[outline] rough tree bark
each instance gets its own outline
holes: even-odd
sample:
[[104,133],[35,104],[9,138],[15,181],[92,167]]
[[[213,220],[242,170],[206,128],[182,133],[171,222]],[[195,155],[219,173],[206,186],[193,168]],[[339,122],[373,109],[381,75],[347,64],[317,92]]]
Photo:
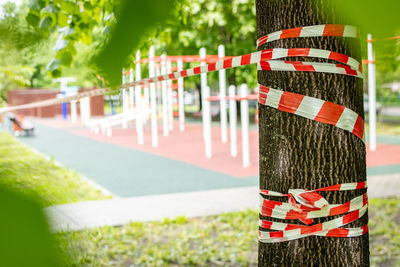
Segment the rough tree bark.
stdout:
[[[333,126],[314,121],[268,107],[260,105],[260,125],[259,129],[260,157],[260,188],[285,193],[291,188],[312,189],[343,183],[366,181],[366,153],[364,143],[353,134]],[[269,244],[259,243],[259,266],[369,266],[369,238],[366,234],[360,237],[352,238],[318,237],[314,236],[287,242]],[[363,103],[362,80],[354,77],[329,73],[258,71],[258,80],[260,84],[325,100],[345,106],[364,116]],[[297,27],[324,24],[348,24],[347,20],[335,13],[328,0],[256,0],[257,30],[258,38],[275,31]],[[280,40],[265,44],[259,50],[270,48],[319,48],[337,52],[351,56],[361,62],[359,40],[339,37],[315,37],[311,38],[299,38]],[[365,192],[360,190],[321,193],[331,203],[344,203]],[[346,227],[359,227],[368,223],[368,213],[361,218]],[[291,60],[317,61],[325,62],[314,58],[296,58]],[[326,217],[315,221],[324,222]],[[270,197],[274,200],[282,199]]]

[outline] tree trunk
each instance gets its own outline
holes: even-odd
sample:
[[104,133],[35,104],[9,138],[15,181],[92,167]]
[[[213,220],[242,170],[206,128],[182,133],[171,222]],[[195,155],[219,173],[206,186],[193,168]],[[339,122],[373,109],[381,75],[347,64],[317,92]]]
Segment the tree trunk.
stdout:
[[[314,121],[269,107],[260,105],[259,123],[260,173],[260,188],[285,193],[290,189],[315,189],[341,183],[348,183],[366,180],[366,153],[364,143],[353,134],[333,126]],[[312,236],[292,241],[277,243],[259,243],[259,266],[369,266],[369,238],[366,234],[353,238]],[[258,71],[258,82],[266,86],[330,101],[348,107],[364,118],[362,82],[359,78],[336,74],[326,73],[270,71]],[[256,0],[257,30],[258,38],[276,31],[297,27],[324,24],[348,24],[347,20],[337,14],[327,0]],[[361,62],[360,41],[353,38],[331,37],[314,37],[312,38],[295,38],[274,41],[261,46],[259,50],[271,48],[318,48],[338,52],[352,57]],[[359,190],[321,193],[330,203],[344,203],[366,191]],[[346,226],[350,228],[363,226],[369,221],[367,212],[362,218]],[[313,58],[297,58],[292,60],[317,61],[326,61]],[[316,219],[316,223],[326,221],[327,218]],[[270,199],[282,201],[282,198],[270,197]],[[285,223],[300,223],[286,219]],[[277,219],[267,218],[272,221],[283,221]]]

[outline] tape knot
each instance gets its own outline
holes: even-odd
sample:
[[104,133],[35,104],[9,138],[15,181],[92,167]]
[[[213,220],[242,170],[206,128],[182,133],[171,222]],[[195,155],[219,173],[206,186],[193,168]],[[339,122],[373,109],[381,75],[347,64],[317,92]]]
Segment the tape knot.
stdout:
[[312,219],[307,219],[306,217],[308,212],[312,211],[321,210],[329,207],[328,201],[318,193],[314,191],[309,191],[301,189],[289,189],[288,194],[288,202],[292,208],[300,214],[304,216],[301,221],[306,224],[310,224],[314,222]]

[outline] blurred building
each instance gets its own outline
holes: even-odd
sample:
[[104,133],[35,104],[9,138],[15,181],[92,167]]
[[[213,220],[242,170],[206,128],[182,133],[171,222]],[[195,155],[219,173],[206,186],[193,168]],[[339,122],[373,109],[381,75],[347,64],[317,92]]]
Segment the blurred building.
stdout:
[[[9,90],[8,93],[8,101],[7,101],[10,106],[20,105],[55,98],[61,93],[57,90],[41,89],[18,89],[16,90]],[[19,114],[26,116],[31,116],[43,118],[49,118],[57,116],[62,114],[62,106],[63,105],[60,104],[44,107],[26,109],[15,111]],[[104,116],[104,99],[102,95],[91,98],[91,116]],[[91,91],[97,88],[85,88],[78,91],[82,92]],[[70,105],[69,102],[67,106],[68,114],[70,114]],[[77,109],[78,115],[80,112],[79,105],[77,105]]]

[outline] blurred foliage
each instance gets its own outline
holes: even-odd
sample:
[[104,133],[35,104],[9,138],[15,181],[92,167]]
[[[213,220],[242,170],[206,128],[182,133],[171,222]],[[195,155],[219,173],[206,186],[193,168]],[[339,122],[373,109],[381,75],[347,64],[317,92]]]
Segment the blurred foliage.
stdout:
[[56,0],[52,1],[42,0],[31,0],[29,3],[29,11],[25,18],[27,22],[44,35],[49,35],[58,28],[58,38],[53,48],[55,54],[48,64],[47,69],[53,78],[61,77],[61,70],[60,66],[71,66],[73,59],[77,55],[76,42],[82,42],[86,44],[91,44],[93,40],[93,29],[101,23],[102,16],[106,11],[110,14],[114,11],[115,5],[115,1],[110,0],[72,1]]
[[[257,226],[258,212],[253,210],[235,212],[212,216],[190,219],[183,217],[161,221],[141,223],[136,222],[120,227],[104,227],[77,232],[67,232],[56,235],[60,245],[58,250],[66,255],[65,266],[72,266],[257,266]],[[374,266],[398,266],[400,262],[400,199],[371,199],[369,208],[370,220],[370,241],[371,261]]]
[[14,267],[26,266],[39,267],[54,267],[61,266],[59,260],[61,257],[57,258],[54,247],[54,239],[49,230],[44,213],[40,205],[32,199],[28,198],[23,194],[14,192],[0,184],[0,208],[4,219],[0,220],[0,250],[1,266]]
[[[388,89],[381,88],[382,84],[400,80],[400,40],[384,40],[388,37],[400,36],[400,26],[399,19],[400,1],[396,0],[385,0],[381,1],[371,0],[336,0],[332,2],[336,5],[339,12],[348,17],[351,24],[356,25],[361,31],[361,36],[363,52],[363,58],[367,60],[367,34],[372,34],[375,57],[377,73],[376,82],[377,80],[377,100],[383,104],[387,104],[400,103],[400,99],[398,97],[398,93],[395,93]],[[365,74],[368,66],[364,65]],[[365,87],[367,90],[367,81],[365,81]]]
[[[222,0],[218,1],[198,0],[183,0],[177,6],[175,16],[171,18],[163,28],[158,29],[155,40],[147,39],[145,44],[141,45],[145,48],[151,44],[156,44],[160,51],[173,55],[182,55],[199,54],[199,49],[203,47],[207,49],[207,54],[214,55],[218,54],[218,46],[222,43],[225,47],[225,56],[236,56],[245,54],[256,50],[255,46],[256,34],[255,8],[253,0]],[[247,83],[251,89],[256,86],[256,66],[253,65],[244,67],[231,69],[227,70],[227,79],[228,85],[232,84],[237,85],[243,83]],[[218,74],[209,74],[211,83],[211,88],[218,88]],[[199,83],[198,77],[188,78]]]
[[110,37],[98,55],[94,59],[94,61],[105,78],[112,85],[121,85],[121,71],[128,56],[132,53],[139,43],[143,35],[147,35],[153,26],[161,25],[170,14],[171,9],[175,6],[175,0],[151,0],[143,1],[121,0],[115,12],[114,10],[116,24],[111,31]]
[[[34,57],[34,52],[40,38],[38,33],[30,27],[24,22],[24,14],[16,7],[14,3],[9,2],[2,5],[2,16],[0,22],[0,32],[1,36],[0,49],[0,92],[2,100],[6,100],[6,92],[8,88],[32,86],[34,82],[33,76],[35,72],[35,67],[29,64]],[[35,58],[36,62],[40,58]]]
[[[6,2],[2,7],[2,15],[0,19],[0,31],[2,35],[2,39],[0,43],[0,93],[2,100],[6,100],[8,89],[21,88],[57,88],[60,86],[54,82],[47,72],[46,67],[56,54],[53,48],[57,41],[59,33],[55,29],[46,33],[30,26],[25,19],[29,11],[29,7],[24,3],[18,6],[11,2]],[[90,87],[101,84],[96,77],[95,70],[90,63],[90,56],[97,47],[102,31],[98,30],[93,32],[94,40],[90,45],[85,45],[80,43],[76,45],[77,49],[76,58],[70,67],[64,67],[64,75],[69,76],[76,77],[78,81],[75,85],[83,87]]]
[[74,171],[66,169],[55,164],[36,154],[24,145],[16,141],[8,133],[0,132],[0,185],[6,186],[16,192],[18,192],[37,200],[43,206],[47,206],[87,200],[107,199],[99,190],[95,189],[80,178],[80,176]]
[[[63,66],[70,66],[76,57],[77,49],[76,44],[80,42],[88,44],[96,41],[92,33],[101,30],[103,36],[98,36],[97,51],[102,51],[94,60],[112,84],[120,83],[120,72],[123,64],[127,67],[134,66],[134,55],[137,49],[142,49],[142,55],[147,54],[150,45],[155,45],[158,56],[164,52],[171,55],[184,54],[198,54],[201,47],[207,48],[209,54],[216,54],[218,45],[223,43],[226,47],[226,55],[239,55],[255,49],[255,10],[253,1],[248,0],[218,1],[192,0],[170,1],[153,0],[149,1],[110,1],[96,0],[86,1],[32,0],[27,20],[41,32],[51,32],[56,27],[60,29],[59,37],[54,47],[56,54],[47,67],[53,77],[61,76]],[[245,81],[255,86],[255,65],[249,68],[228,70],[228,79],[229,83],[241,83]],[[172,14],[164,21],[170,9]]]
[[[164,53],[172,55],[187,54],[198,54],[201,47],[206,47],[208,54],[216,54],[218,45],[224,43],[227,55],[241,55],[255,50],[255,9],[253,0],[222,0],[218,1],[204,0],[179,0],[163,1],[159,0],[139,1],[117,0],[30,0],[26,20],[35,27],[40,36],[51,36],[53,32],[59,36],[53,45],[54,53],[46,63],[47,69],[53,78],[67,73],[66,66],[70,70],[78,68],[78,74],[86,69],[90,69],[82,79],[88,79],[94,84],[101,84],[94,79],[94,72],[106,77],[109,84],[117,84],[121,82],[120,72],[123,64],[126,68],[133,67],[135,50],[140,49],[143,55],[147,55],[150,44],[155,46],[157,55]],[[388,37],[398,34],[397,12],[400,2],[395,0],[386,0],[378,3],[373,0],[356,0],[352,1],[338,0],[334,2],[342,13],[348,16],[354,25],[360,26],[362,33],[362,40],[366,40],[366,33],[371,32],[374,38]],[[378,70],[389,77],[398,78],[396,70],[399,66],[399,46],[396,40],[375,42]],[[256,65],[247,67],[227,70],[228,84],[248,83],[251,88],[256,85]],[[209,80],[212,89],[217,87],[217,74],[209,74]],[[199,86],[198,78],[187,78],[191,88]],[[83,46],[79,44],[90,45],[87,53],[83,55],[79,54]],[[142,76],[147,78],[146,67],[144,67]],[[81,60],[81,64],[73,65],[77,60]],[[185,64],[186,68],[198,64]],[[366,59],[366,48],[362,56]],[[362,42],[364,49],[367,42]],[[95,54],[94,61],[90,60]]]
[[391,37],[396,31],[400,30],[399,17],[400,1],[396,0],[384,0],[380,1],[372,0],[335,0],[331,2],[336,5],[337,10],[343,15],[347,17],[352,24],[357,26],[361,31],[362,36],[366,38],[366,34],[370,33],[377,38],[382,38]]

